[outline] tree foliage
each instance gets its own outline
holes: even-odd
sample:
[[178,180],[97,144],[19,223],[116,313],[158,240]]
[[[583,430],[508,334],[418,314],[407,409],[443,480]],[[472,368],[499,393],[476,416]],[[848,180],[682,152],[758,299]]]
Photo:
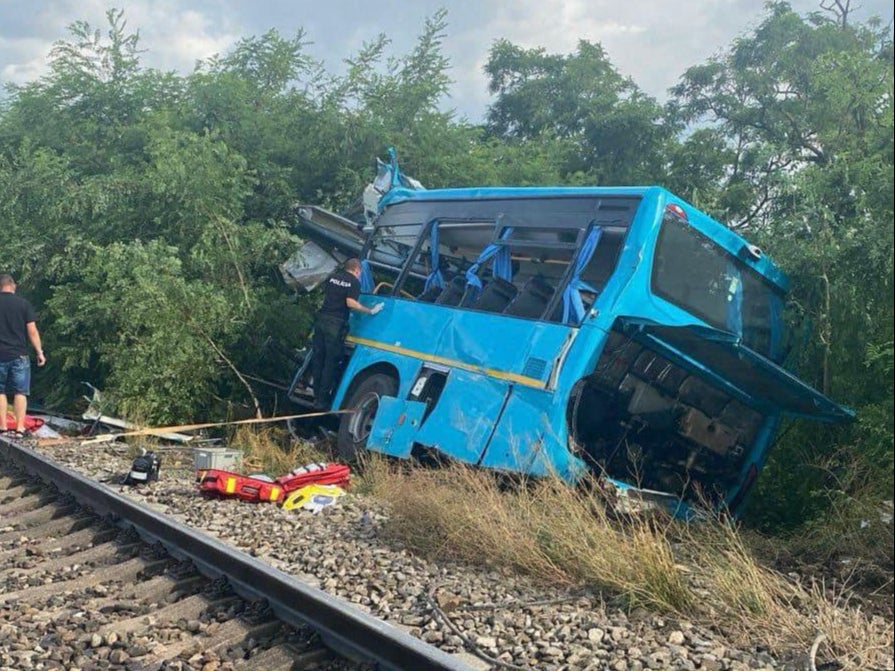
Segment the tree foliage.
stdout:
[[575,54],[566,56],[547,54],[543,48],[524,49],[500,39],[492,48],[486,70],[490,81],[488,89],[498,97],[488,110],[488,130],[492,135],[511,141],[537,141],[558,139],[566,143],[564,173],[570,176],[577,173],[595,184],[636,184],[658,182],[664,168],[665,154],[673,137],[672,129],[664,123],[663,111],[656,101],[640,91],[633,81],[620,75],[608,59],[602,46],[581,40]]

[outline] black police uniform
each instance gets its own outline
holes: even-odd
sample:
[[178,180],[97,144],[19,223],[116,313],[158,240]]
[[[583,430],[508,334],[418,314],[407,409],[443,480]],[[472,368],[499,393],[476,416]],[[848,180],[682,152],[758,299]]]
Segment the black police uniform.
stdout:
[[313,353],[312,370],[315,406],[321,408],[329,408],[333,398],[336,372],[338,364],[344,353],[344,341],[348,331],[349,308],[346,302],[348,298],[357,300],[360,294],[360,283],[356,276],[341,268],[329,277],[324,286],[324,299],[315,319],[312,347]]

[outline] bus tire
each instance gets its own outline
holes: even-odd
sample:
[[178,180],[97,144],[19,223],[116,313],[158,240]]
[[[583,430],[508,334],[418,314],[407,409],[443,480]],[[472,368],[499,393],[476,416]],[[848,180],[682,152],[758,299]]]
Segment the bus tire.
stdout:
[[354,410],[350,413],[343,414],[340,423],[336,447],[337,456],[342,460],[350,463],[355,462],[365,454],[368,437],[379,406],[379,397],[396,395],[398,387],[397,381],[394,377],[381,373],[375,373],[361,381],[353,391],[343,407]]

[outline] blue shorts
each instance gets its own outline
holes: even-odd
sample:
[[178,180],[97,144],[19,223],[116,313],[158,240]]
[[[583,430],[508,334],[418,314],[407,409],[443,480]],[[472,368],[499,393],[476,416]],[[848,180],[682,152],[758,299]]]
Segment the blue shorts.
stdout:
[[0,361],[0,393],[6,393],[21,394],[26,396],[30,394],[31,369],[29,356],[25,355],[8,361]]

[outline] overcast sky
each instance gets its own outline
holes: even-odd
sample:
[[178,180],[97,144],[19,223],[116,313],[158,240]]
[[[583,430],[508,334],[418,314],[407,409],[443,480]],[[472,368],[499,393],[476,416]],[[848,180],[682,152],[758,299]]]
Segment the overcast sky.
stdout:
[[[708,57],[729,46],[733,38],[747,33],[765,17],[763,0],[366,0],[120,0],[116,3],[99,0],[0,0],[0,84],[23,83],[37,78],[46,71],[47,56],[54,41],[69,38],[68,25],[82,19],[95,28],[106,29],[105,11],[112,7],[124,9],[129,31],[139,31],[143,66],[189,74],[198,59],[228,52],[240,38],[262,35],[273,27],[287,38],[304,28],[309,54],[322,61],[328,72],[342,74],[344,59],[356,53],[363,43],[384,32],[392,41],[389,55],[404,55],[412,48],[427,19],[441,7],[448,9],[444,52],[451,62],[450,76],[455,82],[446,105],[472,121],[480,121],[489,100],[483,68],[493,42],[503,37],[524,48],[543,47],[550,53],[571,54],[580,39],[601,43],[615,67],[649,94],[662,100],[687,67],[704,62]],[[874,14],[891,26],[893,14],[892,0],[851,0],[853,20],[864,21]],[[793,0],[789,3],[801,14],[819,9],[821,0]]]

